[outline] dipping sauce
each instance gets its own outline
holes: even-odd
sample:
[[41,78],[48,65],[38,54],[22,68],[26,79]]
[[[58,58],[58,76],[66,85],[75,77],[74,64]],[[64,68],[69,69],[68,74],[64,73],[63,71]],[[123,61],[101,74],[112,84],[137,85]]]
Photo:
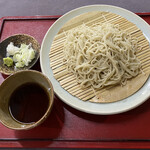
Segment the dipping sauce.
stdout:
[[48,108],[49,103],[49,99],[47,91],[40,85],[36,83],[26,83],[17,88],[12,94],[10,98],[9,106],[9,110],[12,117],[16,120],[23,123],[32,123],[36,122],[42,118],[42,117],[46,112]]

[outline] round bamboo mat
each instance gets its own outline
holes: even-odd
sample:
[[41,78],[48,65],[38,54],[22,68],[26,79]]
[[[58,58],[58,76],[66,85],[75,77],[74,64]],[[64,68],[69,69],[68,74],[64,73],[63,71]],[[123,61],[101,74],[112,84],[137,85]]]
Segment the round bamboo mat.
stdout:
[[[50,65],[53,71],[53,74],[62,87],[72,95],[84,101],[87,101],[99,103],[105,103],[118,101],[128,97],[129,96],[133,94],[141,88],[149,77],[150,67],[150,50],[149,43],[145,37],[142,32],[136,25],[122,17],[116,14],[108,12],[90,12],[83,14],[72,19],[63,26],[55,37],[52,44],[49,55],[50,61]],[[63,63],[63,44],[65,40],[65,33],[71,29],[79,26],[83,24],[83,23],[89,26],[95,23],[101,23],[99,22],[103,23],[106,22],[119,25],[120,29],[127,31],[130,35],[138,39],[138,46],[140,50],[137,52],[137,56],[141,62],[142,66],[142,69],[144,73],[139,74],[138,76],[130,80],[128,80],[126,85],[124,86],[117,85],[115,86],[109,86],[104,88],[100,90],[94,90],[91,88],[82,89],[78,83],[77,83],[76,79],[73,74],[68,72],[66,69],[66,64]]]

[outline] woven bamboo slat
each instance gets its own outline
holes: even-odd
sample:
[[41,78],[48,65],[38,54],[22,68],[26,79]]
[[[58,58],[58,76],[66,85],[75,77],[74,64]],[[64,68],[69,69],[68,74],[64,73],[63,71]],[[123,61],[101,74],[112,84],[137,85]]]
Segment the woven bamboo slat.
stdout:
[[[150,68],[150,50],[149,43],[145,37],[140,29],[135,25],[119,15],[108,12],[90,12],[92,13],[87,13],[76,17],[72,19],[63,26],[55,37],[51,47],[49,55],[50,61],[50,65],[53,71],[54,76],[58,81],[62,87],[74,96],[75,96],[84,101],[85,101],[89,100],[90,102],[103,103],[118,101],[131,95],[135,92],[141,88],[146,81],[149,76]],[[138,50],[137,55],[138,59],[140,60],[142,65],[142,69],[144,73],[139,75],[134,79],[130,81],[127,82],[130,83],[126,86],[128,87],[121,87],[120,89],[120,85],[118,85],[112,88],[112,85],[111,87],[107,87],[100,90],[94,90],[91,88],[82,89],[78,83],[77,83],[76,79],[73,74],[68,72],[65,64],[63,61],[63,44],[65,40],[65,34],[71,29],[79,26],[83,24],[83,23],[89,26],[93,25],[95,23],[104,23],[102,22],[106,22],[114,24],[118,24],[121,29],[126,31],[133,37],[137,39],[138,39],[138,46],[140,50]],[[115,91],[116,88],[117,92],[123,93],[123,90],[127,91],[127,89],[132,82],[136,82],[135,86],[134,83],[130,89],[130,92],[127,92],[127,94],[122,96],[116,96]],[[110,96],[110,92],[112,92],[111,97]]]

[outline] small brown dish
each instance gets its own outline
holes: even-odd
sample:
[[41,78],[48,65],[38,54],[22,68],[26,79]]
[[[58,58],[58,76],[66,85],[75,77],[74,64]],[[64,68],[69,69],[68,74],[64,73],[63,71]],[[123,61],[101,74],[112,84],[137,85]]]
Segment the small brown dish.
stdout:
[[[0,89],[0,122],[8,128],[16,130],[25,130],[33,128],[37,126],[43,122],[49,115],[52,109],[53,104],[54,100],[54,94],[53,87],[50,81],[45,75],[40,72],[31,70],[27,70],[23,71],[19,71],[13,74],[6,78],[6,80],[1,84]],[[43,94],[41,97],[41,92],[40,94],[39,90],[35,90],[35,88],[29,88],[32,86],[29,86],[20,92],[19,91],[18,95],[16,99],[14,97],[14,93],[16,93],[16,91],[20,90],[23,85],[32,85],[30,84],[37,85],[43,89]],[[37,120],[26,120],[29,119],[36,119],[32,117],[36,117],[40,112],[40,115]],[[45,104],[43,108],[43,104],[46,99],[47,99],[47,103]],[[21,115],[22,119],[23,120],[19,120],[20,118],[18,120],[18,115],[20,117]],[[29,93],[26,93],[26,89],[27,91]],[[11,101],[11,100],[15,100],[16,101]],[[22,103],[23,100],[25,103]],[[23,105],[20,105],[21,102]],[[40,99],[40,104],[39,102]]]
[[[9,75],[18,71],[23,70],[27,70],[31,68],[37,61],[39,57],[40,53],[40,45],[37,40],[33,37],[29,35],[25,34],[17,34],[12,36],[11,36],[7,38],[0,43],[0,72],[4,74]],[[7,54],[6,49],[7,47],[10,43],[11,41],[14,45],[15,46],[20,47],[21,44],[24,44],[29,45],[31,42],[32,46],[32,47],[35,51],[35,58],[28,64],[30,65],[20,68],[18,68],[16,69],[13,64],[13,66],[9,67],[5,65],[4,66],[3,58],[7,57],[6,56],[6,52]]]

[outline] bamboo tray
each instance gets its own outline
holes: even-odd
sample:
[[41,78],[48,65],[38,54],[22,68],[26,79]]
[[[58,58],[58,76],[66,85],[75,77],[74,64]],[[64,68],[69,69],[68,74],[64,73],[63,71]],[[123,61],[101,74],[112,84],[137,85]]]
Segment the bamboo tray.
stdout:
[[[49,55],[50,59],[50,65],[52,69],[55,79],[60,83],[61,87],[65,89],[67,91],[72,95],[80,99],[80,100],[100,103],[104,103],[113,102],[121,100],[130,96],[140,89],[146,81],[148,79],[150,71],[150,50],[149,43],[145,37],[140,29],[134,24],[119,15],[110,12],[106,12],[95,11],[82,14],[70,20],[62,27],[58,33],[54,38],[50,51]],[[89,27],[93,24],[98,23],[106,23],[117,24],[121,30],[123,30],[127,32],[133,37],[137,39],[138,47],[139,50],[137,50],[137,56],[141,63],[142,71],[143,69],[144,74],[142,73],[136,77],[128,81],[126,85],[122,87],[121,85],[105,87],[105,88],[98,90],[93,90],[93,88],[89,88],[82,89],[78,83],[73,73],[69,73],[66,68],[66,63],[63,62],[63,45],[66,38],[65,34],[70,30],[77,27],[80,27],[83,23]]]
[[[42,124],[38,127],[31,130],[25,131],[16,131],[8,129],[1,124],[0,125],[0,147],[3,148],[61,148],[119,148],[150,148],[150,129],[149,131],[150,123],[149,117],[150,115],[150,101],[148,100],[143,104],[137,108],[125,113],[120,114],[116,115],[109,115],[105,116],[101,115],[92,115],[88,114],[78,111],[63,103],[59,98],[55,96],[55,101],[54,106],[52,112],[47,120]],[[23,17],[7,17],[1,18],[0,23],[1,26],[0,31],[0,36],[1,40],[5,39],[8,36],[18,33],[24,33],[29,34],[33,36],[41,43],[43,38],[45,34],[49,28],[59,16],[25,16]],[[140,13],[139,15],[144,19],[150,24],[150,13]],[[0,73],[0,83],[2,83],[7,76]],[[40,70],[40,65],[38,61],[37,64],[31,69]]]

